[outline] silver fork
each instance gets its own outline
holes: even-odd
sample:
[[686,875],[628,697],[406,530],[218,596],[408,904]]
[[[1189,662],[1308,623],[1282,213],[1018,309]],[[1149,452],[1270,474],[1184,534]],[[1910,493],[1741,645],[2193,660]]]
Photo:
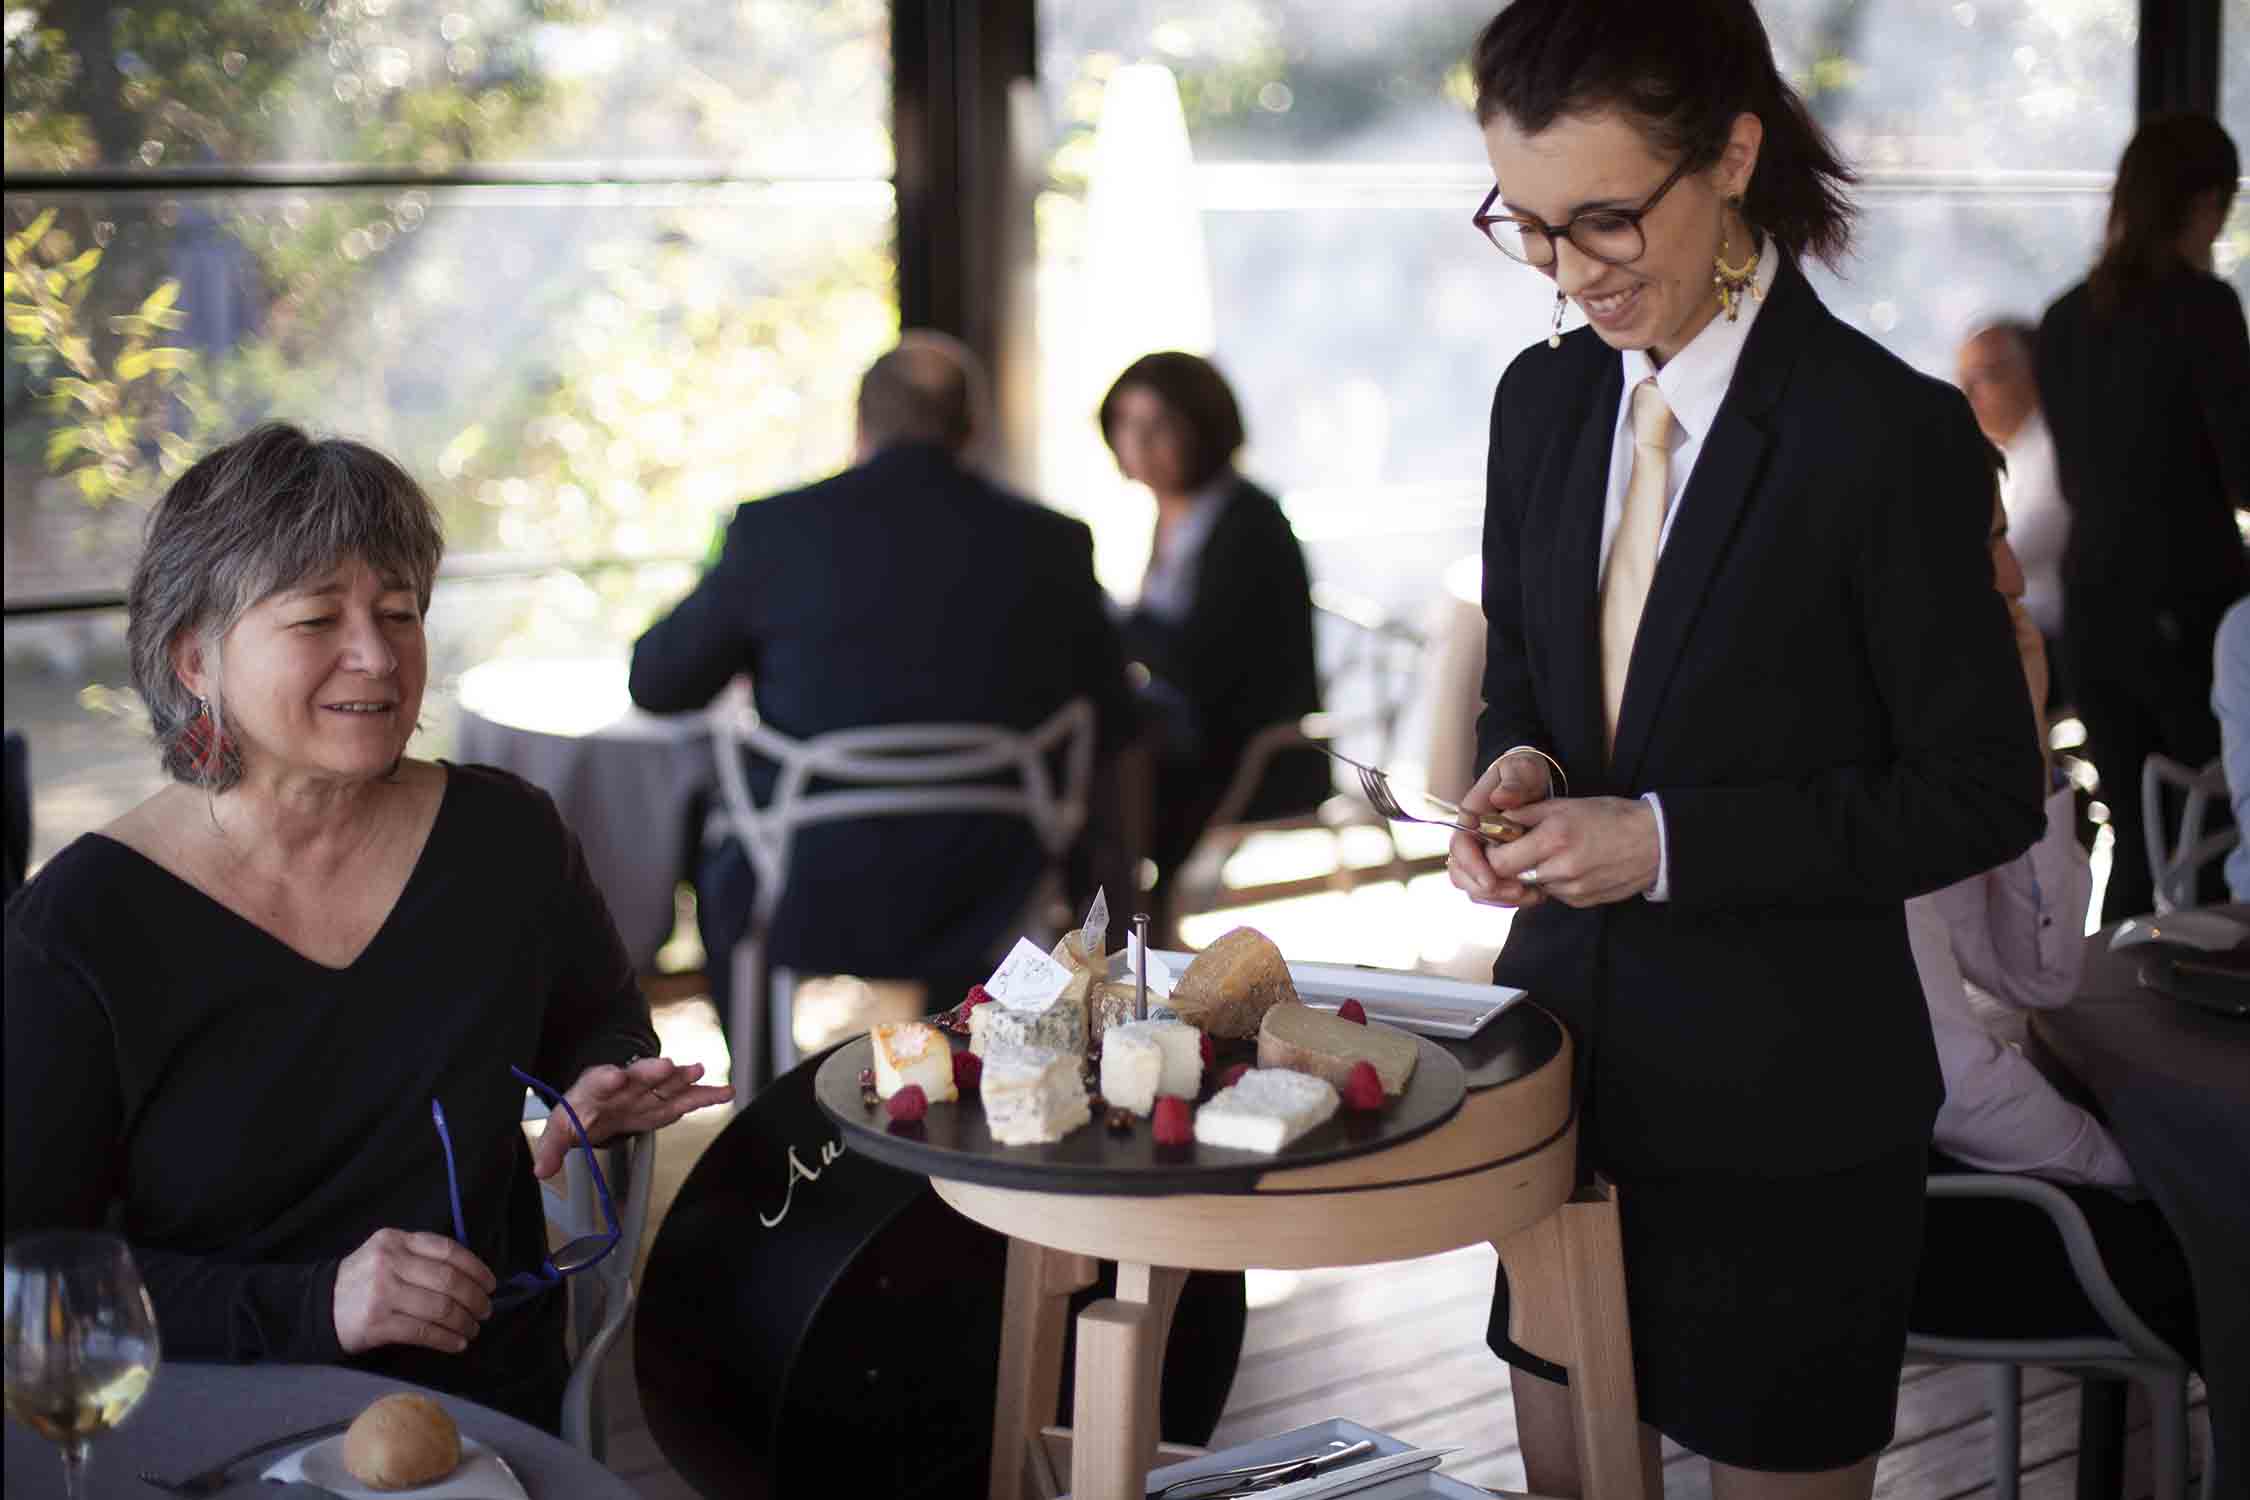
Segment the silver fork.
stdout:
[[1391,821],[1425,824],[1450,828],[1467,833],[1487,843],[1508,843],[1529,832],[1527,827],[1501,814],[1474,816],[1456,805],[1426,793],[1419,794],[1427,801],[1454,816],[1450,819],[1422,817],[1407,812],[1390,786],[1386,773],[1329,750],[1332,757],[1353,768],[1365,797],[1380,815]]
[[177,1480],[167,1479],[145,1470],[137,1476],[144,1485],[192,1500],[216,1494],[227,1486],[230,1471],[247,1460],[284,1448],[305,1444],[345,1431],[351,1424],[348,1419],[329,1422],[271,1439],[243,1450],[214,1465]]

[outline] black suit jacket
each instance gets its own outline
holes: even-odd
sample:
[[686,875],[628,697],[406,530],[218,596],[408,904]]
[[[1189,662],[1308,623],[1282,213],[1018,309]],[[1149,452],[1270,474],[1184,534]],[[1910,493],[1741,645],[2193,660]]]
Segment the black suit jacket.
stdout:
[[1965,401],[1835,320],[1785,259],[1694,467],[1651,585],[1623,700],[1614,764],[1604,751],[1598,634],[1598,546],[1622,375],[1619,357],[1586,329],[1518,356],[1500,383],[1493,412],[1484,552],[1488,650],[1479,763],[1523,742],[1557,755],[1577,796],[1660,794],[1667,836],[1670,897],[1576,910],[1552,901],[1517,914],[1494,975],[1561,1013],[1581,1044],[1593,1161],[1617,1173],[1721,1169],[1786,1174],[1838,1169],[1927,1138],[1943,1088],[1902,915],[1903,901],[1997,864],[2028,847],[2041,830],[2040,764],[2032,708],[1988,555],[1994,479]]
[[[654,712],[680,712],[708,704],[736,673],[749,672],[762,719],[798,740],[843,728],[919,722],[968,722],[1032,728],[1075,695],[1093,698],[1105,748],[1131,736],[1134,718],[1120,645],[1092,570],[1092,537],[1086,525],[988,483],[935,446],[898,445],[831,479],[739,507],[719,560],[681,603],[635,643],[629,685],[634,702]],[[774,960],[801,967],[895,976],[971,967],[1021,905],[1041,862],[1032,837],[1020,822],[965,814],[818,826],[800,836],[775,924]],[[753,793],[768,796],[774,768],[752,764]]]
[[2129,661],[2150,648],[2162,613],[2176,616],[2168,644],[2200,658],[2206,684],[2211,643],[2219,616],[2250,584],[2232,508],[2250,504],[2250,335],[2234,288],[2214,277],[2184,268],[2151,286],[2112,318],[2097,317],[2087,285],[2075,286],[2048,309],[2041,326],[2037,363],[2041,401],[2055,441],[2059,478],[2073,521],[2064,567],[2065,604],[2072,636],[2091,635]]
[[[1251,737],[1268,726],[1320,710],[1310,581],[1302,551],[1284,512],[1272,496],[1246,479],[1238,479],[1197,559],[1190,611],[1175,624],[1136,609],[1124,624],[1126,650],[1192,705],[1202,740],[1192,764],[1169,768],[1163,795],[1168,803],[1201,804],[1204,812],[1224,792]],[[1331,790],[1332,780],[1324,755],[1300,751],[1277,758],[1246,813],[1251,817],[1279,816],[1315,808]]]

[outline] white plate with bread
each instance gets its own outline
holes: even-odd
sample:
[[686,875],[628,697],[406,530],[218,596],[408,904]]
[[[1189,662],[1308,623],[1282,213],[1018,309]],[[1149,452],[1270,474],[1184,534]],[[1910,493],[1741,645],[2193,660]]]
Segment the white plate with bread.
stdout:
[[[1299,998],[1308,1006],[1332,1011],[1347,999],[1359,999],[1369,1019],[1427,1036],[1460,1039],[1471,1037],[1528,994],[1523,989],[1357,965],[1291,961],[1287,965]],[[1154,954],[1176,974],[1184,972],[1195,954],[1159,951]]]
[[476,1439],[463,1436],[438,1400],[411,1390],[379,1398],[344,1433],[286,1455],[263,1472],[264,1480],[316,1484],[347,1500],[383,1500],[406,1494],[417,1500],[529,1500],[525,1490],[501,1455]]

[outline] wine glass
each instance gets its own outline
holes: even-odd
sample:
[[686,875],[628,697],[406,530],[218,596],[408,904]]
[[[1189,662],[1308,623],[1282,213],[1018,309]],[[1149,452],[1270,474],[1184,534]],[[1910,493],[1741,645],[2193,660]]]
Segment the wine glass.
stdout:
[[54,1231],[23,1236],[9,1243],[4,1255],[4,1399],[9,1414],[62,1447],[66,1495],[74,1500],[83,1495],[83,1468],[89,1441],[123,1421],[141,1401],[159,1364],[159,1340],[154,1312],[127,1246],[113,1234]]

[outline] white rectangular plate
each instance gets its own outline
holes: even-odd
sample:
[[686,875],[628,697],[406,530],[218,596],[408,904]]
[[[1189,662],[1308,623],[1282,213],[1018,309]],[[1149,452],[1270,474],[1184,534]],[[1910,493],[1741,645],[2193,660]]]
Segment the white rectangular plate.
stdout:
[[[1299,997],[1309,1006],[1333,1010],[1345,1000],[1358,998],[1370,1019],[1429,1036],[1459,1039],[1470,1037],[1528,993],[1520,989],[1365,966],[1309,962],[1288,963]],[[1158,951],[1153,955],[1168,965],[1175,977],[1184,974],[1194,954]]]

